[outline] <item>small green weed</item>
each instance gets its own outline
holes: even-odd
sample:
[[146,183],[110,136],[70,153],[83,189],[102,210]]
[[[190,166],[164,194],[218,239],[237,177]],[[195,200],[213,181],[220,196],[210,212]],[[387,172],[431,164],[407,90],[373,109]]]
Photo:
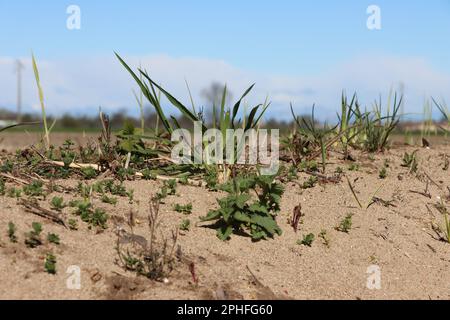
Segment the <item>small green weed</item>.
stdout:
[[24,193],[28,196],[35,197],[44,196],[43,183],[42,181],[38,180],[34,180],[28,185],[23,187],[23,189]]
[[116,173],[117,178],[121,181],[130,180],[134,178],[135,176],[136,171],[134,169],[130,168],[126,169],[124,168],[120,168]]
[[17,238],[16,233],[17,229],[14,223],[13,222],[9,222],[8,225],[8,235],[10,242],[15,243],[17,243]]
[[167,181],[165,181],[164,184],[167,188],[167,194],[170,195],[176,195],[176,191],[177,181],[173,179]]
[[339,226],[336,227],[336,230],[341,232],[348,233],[352,227],[352,220],[353,214],[349,214],[340,222]]
[[356,163],[353,163],[349,165],[348,170],[351,171],[359,171],[360,169],[360,165]]
[[414,151],[414,152],[410,154],[406,152],[405,153],[403,159],[402,166],[410,169],[409,172],[410,173],[416,173],[418,168],[418,164],[416,155],[417,151]]
[[387,177],[387,171],[386,167],[384,167],[380,170],[379,174],[379,178],[382,179],[388,178]]
[[314,234],[310,233],[310,234],[305,235],[302,240],[298,240],[297,243],[299,245],[301,245],[311,247],[313,242],[315,239],[315,238]]
[[102,229],[106,229],[107,227],[107,222],[109,217],[103,209],[96,208],[93,213],[86,217],[82,218],[83,221],[88,223],[91,227],[101,227]]
[[44,267],[46,272],[50,274],[55,275],[56,273],[56,258],[53,254],[49,253],[48,253],[46,257]]
[[313,161],[302,161],[300,164],[300,170],[302,171],[311,172],[315,172],[319,171],[318,163],[317,162],[312,160]]
[[134,190],[132,189],[128,190],[127,190],[126,194],[129,200],[129,204],[132,204],[134,200]]
[[104,195],[102,195],[101,200],[104,204],[105,203],[113,205],[116,205],[118,201],[117,198],[113,197],[108,197],[105,193]]
[[49,241],[51,243],[58,245],[60,245],[60,239],[58,235],[53,233],[49,233],[47,236],[47,241]]
[[11,173],[13,171],[14,165],[12,161],[8,159],[0,165],[0,172],[5,173]]
[[[174,268],[176,261],[175,256],[178,234],[178,230],[172,232],[170,241],[165,236],[164,232],[159,232],[160,222],[159,209],[160,201],[152,196],[148,218],[149,236],[147,241],[148,245],[144,247],[140,246],[128,246],[117,240],[117,263],[129,271],[133,271],[140,275],[145,276],[153,280],[160,281],[167,277]],[[130,233],[134,234],[132,228]]]
[[104,210],[99,208],[93,209],[91,202],[88,200],[77,200],[71,202],[71,206],[76,208],[75,214],[79,215],[82,221],[88,223],[89,228],[95,227],[99,227],[103,229],[107,229],[107,222],[109,217]]
[[13,198],[20,198],[22,194],[22,190],[18,188],[12,187],[8,189],[6,193],[8,197]]
[[174,209],[177,212],[182,213],[187,215],[192,213],[192,211],[193,207],[191,203],[185,205],[175,204]]
[[142,178],[145,180],[156,180],[158,173],[147,168],[145,168],[145,169],[141,171],[142,175]]
[[307,181],[304,182],[302,186],[302,189],[307,189],[314,188],[318,181],[318,178],[315,176],[310,176]]
[[98,175],[98,171],[91,167],[85,167],[87,168],[82,168],[81,170],[82,176],[83,174],[84,179],[89,180],[96,178]]
[[51,208],[55,210],[60,212],[61,211],[66,207],[66,204],[64,203],[64,199],[61,197],[56,196],[52,198],[51,203]]
[[76,208],[75,214],[80,215],[87,214],[87,212],[91,209],[92,205],[90,201],[88,200],[73,200],[69,202],[70,207]]
[[210,168],[213,166],[206,166],[205,169],[204,179],[206,183],[208,189],[212,191],[218,191],[219,182],[218,179],[218,174],[217,170],[214,169],[216,168]]
[[68,225],[70,229],[71,230],[75,231],[78,230],[78,223],[76,219],[69,219],[68,221]]
[[42,241],[40,237],[40,235],[42,231],[42,226],[40,223],[34,222],[32,224],[32,230],[29,232],[25,234],[25,243],[27,247],[31,248],[35,248],[41,245],[42,245]]
[[182,221],[179,227],[180,230],[184,231],[188,231],[190,230],[191,222],[189,219],[186,219]]
[[287,172],[287,173],[286,177],[288,182],[293,181],[297,179],[298,177],[298,170],[296,166],[292,165],[293,166],[290,166]]
[[160,200],[167,198],[167,196],[176,194],[176,184],[177,184],[176,180],[175,180],[171,179],[173,180],[164,181],[163,185],[159,192],[157,193],[156,197]]
[[6,194],[6,187],[5,182],[1,177],[0,179],[0,195],[2,195],[2,196]]
[[[274,216],[280,209],[281,196],[284,191],[283,187],[274,181],[275,176],[254,176],[245,178],[239,177],[234,177],[232,184],[226,186],[223,190],[228,192],[228,196],[218,200],[219,206],[219,210],[211,210],[206,217],[201,218],[202,222],[219,220],[216,225],[218,227],[217,234],[218,238],[224,241],[228,240],[233,232],[248,230],[253,240],[256,241],[272,237],[276,234],[281,235],[282,231],[277,224]],[[251,189],[256,193],[258,200],[254,202],[249,201],[253,198],[249,193]]]
[[318,237],[322,239],[324,245],[329,248],[330,246],[331,240],[326,230],[322,230],[319,234]]

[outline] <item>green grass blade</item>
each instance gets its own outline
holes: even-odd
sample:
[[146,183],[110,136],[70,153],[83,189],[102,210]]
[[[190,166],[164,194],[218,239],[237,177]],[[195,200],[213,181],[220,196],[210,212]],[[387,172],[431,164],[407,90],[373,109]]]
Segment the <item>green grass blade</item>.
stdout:
[[231,120],[231,125],[234,130],[235,127],[234,122],[238,113],[242,100],[248,95],[255,85],[254,83],[253,85],[248,88],[237,102],[234,106],[233,109]]
[[251,110],[251,111],[248,117],[248,119],[246,119],[245,131],[246,131],[252,127],[252,123],[255,116],[260,106],[262,106],[261,104],[256,106]]
[[141,91],[144,95],[154,107],[163,125],[169,133],[172,133],[173,131],[160,105],[159,101],[156,96],[157,95],[153,95],[149,88],[136,74],[119,55],[115,53],[116,56],[121,63],[125,68],[131,75],[138,85],[140,87]]
[[185,78],[185,83],[189,94],[192,110],[192,111],[195,115],[197,113],[196,110],[195,105],[192,94],[190,88],[190,87],[186,79]]
[[259,123],[261,119],[271,104],[272,103],[270,103],[266,104],[263,108],[263,109],[256,120],[254,122],[253,128],[257,126]]
[[43,91],[41,86],[39,73],[37,65],[34,54],[32,52],[32,61],[33,69],[37,86],[38,88],[39,98],[41,107],[42,117],[44,128],[44,136],[46,144],[47,151],[50,147],[50,143],[49,132],[47,124],[46,112],[45,108]]
[[[171,104],[177,108],[180,111],[189,119],[193,121],[200,121],[200,119],[195,115],[179,101],[174,97],[167,91],[151,79],[146,73],[141,70],[140,71],[145,78],[149,81],[151,85],[157,88],[164,94]],[[206,127],[203,128],[206,129]]]

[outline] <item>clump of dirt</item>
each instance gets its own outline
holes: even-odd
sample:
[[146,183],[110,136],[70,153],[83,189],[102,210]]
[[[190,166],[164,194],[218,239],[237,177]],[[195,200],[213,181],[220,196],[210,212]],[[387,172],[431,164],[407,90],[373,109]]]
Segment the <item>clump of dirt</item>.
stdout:
[[114,275],[106,277],[105,281],[106,287],[103,293],[106,300],[132,300],[136,298],[136,296],[145,291],[147,288],[144,280],[138,277],[127,277],[120,275]]

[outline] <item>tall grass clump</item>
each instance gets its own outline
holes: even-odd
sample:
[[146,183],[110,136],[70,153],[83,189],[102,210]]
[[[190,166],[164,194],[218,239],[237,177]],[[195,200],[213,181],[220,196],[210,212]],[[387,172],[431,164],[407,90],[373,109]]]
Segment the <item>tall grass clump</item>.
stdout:
[[317,153],[321,156],[322,164],[322,172],[325,172],[326,168],[327,158],[327,151],[330,146],[334,143],[335,139],[334,135],[332,134],[335,130],[337,126],[329,127],[327,123],[324,123],[322,128],[317,127],[317,123],[315,117],[315,105],[313,105],[311,117],[299,117],[294,114],[292,103],[291,105],[291,112],[297,126],[297,131],[298,137],[304,141],[308,141],[311,148],[318,150]]
[[370,113],[368,112],[362,112],[355,92],[350,102],[343,91],[341,98],[341,113],[337,115],[338,119],[337,132],[336,132],[339,137],[340,143],[344,152],[344,157],[346,160],[349,156],[349,147],[351,146],[355,148],[359,145],[362,145],[367,138],[367,134],[364,132],[364,128],[367,124]]
[[355,93],[349,105],[348,100],[344,93],[342,93],[341,102],[341,115],[338,114],[338,132],[341,136],[340,141],[343,147],[345,156],[346,158],[348,154],[348,147],[351,140],[351,132],[349,129],[352,124],[351,123],[352,118],[354,115],[353,108],[356,101],[356,95]]
[[312,107],[312,117],[300,117],[295,115],[291,103],[291,112],[296,125],[293,135],[283,141],[291,155],[292,160],[296,166],[302,160],[311,160],[320,156],[322,161],[322,171],[325,172],[327,158],[327,154],[330,148],[338,146],[342,148],[345,159],[353,159],[350,155],[350,148],[357,149],[372,153],[385,151],[389,144],[389,139],[396,128],[400,121],[400,116],[399,112],[402,105],[402,100],[395,93],[392,100],[392,93],[390,93],[387,106],[384,114],[381,99],[375,102],[372,111],[362,110],[358,101],[356,94],[349,100],[343,92],[341,100],[341,110],[337,115],[338,121],[336,125],[331,126],[326,123],[322,126],[316,121],[314,113],[315,106]]
[[392,90],[389,95],[385,113],[383,115],[383,107],[381,98],[374,103],[371,111],[362,111],[357,98],[354,96],[348,105],[347,100],[343,95],[342,102],[342,110],[341,115],[338,115],[341,141],[345,152],[348,152],[348,145],[371,153],[384,151],[389,146],[389,138],[400,122],[400,109],[402,105],[403,97],[398,97],[397,93],[392,94]]
[[[374,103],[372,117],[366,117],[366,124],[364,127],[364,131],[367,137],[367,138],[364,144],[364,149],[369,152],[377,152],[384,151],[387,147],[389,143],[389,138],[400,122],[400,116],[399,112],[402,104],[403,97],[398,97],[397,93],[394,94],[393,102],[391,98],[392,94],[391,92],[389,95],[387,107],[385,116],[382,113],[382,103],[381,99],[377,102]],[[394,103],[391,105],[391,101]]]
[[[227,103],[226,98],[228,95],[226,86],[224,87],[221,101],[219,105],[214,104],[212,107],[213,115],[211,121],[207,121],[204,117],[202,113],[196,113],[194,103],[188,87],[192,108],[187,107],[161,86],[151,79],[148,72],[138,68],[138,74],[130,68],[126,62],[116,53],[116,55],[120,62],[137,83],[143,95],[154,108],[161,123],[166,132],[170,135],[177,129],[181,129],[177,119],[172,115],[167,115],[161,103],[160,94],[164,95],[171,105],[175,107],[186,119],[192,122],[201,122],[202,135],[207,131],[209,126],[220,131],[222,135],[224,146],[228,145],[226,142],[227,137],[226,133],[228,129],[242,129],[242,136],[245,137],[246,132],[251,129],[258,129],[258,125],[270,103],[259,104],[253,107],[247,116],[246,110],[242,111],[243,99],[250,93],[254,86],[250,86],[242,95],[232,108],[227,108]],[[232,160],[230,165],[217,165],[217,169],[225,182],[230,175],[233,161]],[[233,159],[236,160],[240,158],[240,153],[245,149],[245,143],[245,139],[240,139],[244,144],[238,146],[235,150]],[[194,150],[194,156],[197,151],[195,148],[190,148]]]
[[[179,129],[180,127],[175,117],[166,115],[157,94],[157,89],[161,92],[173,106],[181,112],[183,116],[192,121],[197,122],[202,122],[202,127],[203,131],[207,130],[207,123],[201,114],[196,114],[194,106],[191,110],[183,104],[171,94],[151,79],[147,71],[138,68],[139,76],[134,72],[118,54],[116,55],[120,62],[131,75],[138,85],[143,95],[155,109],[166,131],[171,134],[174,129]],[[216,118],[213,118],[212,123],[213,128],[217,128],[224,132],[229,128],[236,129],[242,125],[242,121],[245,121],[245,126],[241,126],[247,130],[256,127],[270,104],[259,104],[250,110],[249,116],[243,114],[243,119],[238,118],[243,99],[250,93],[254,86],[252,84],[244,93],[241,97],[234,105],[232,109],[226,108],[227,87],[224,88],[222,100],[219,106],[213,105],[213,114],[216,114]],[[261,113],[257,113],[261,108]],[[168,120],[169,116],[172,122]]]

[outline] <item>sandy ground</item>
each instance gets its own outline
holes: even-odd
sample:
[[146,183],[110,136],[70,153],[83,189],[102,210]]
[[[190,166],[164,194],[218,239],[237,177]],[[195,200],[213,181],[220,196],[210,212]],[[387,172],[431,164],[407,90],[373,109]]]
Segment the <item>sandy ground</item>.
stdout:
[[[328,171],[340,166],[354,184],[360,199],[365,202],[382,183],[384,187],[376,196],[384,200],[393,200],[394,206],[387,207],[377,203],[365,210],[358,207],[344,178],[340,184],[324,184],[304,191],[298,186],[309,177],[300,173],[298,180],[287,184],[277,222],[283,230],[283,235],[270,240],[253,243],[249,237],[233,235],[230,241],[222,242],[216,238],[215,231],[197,219],[218,206],[215,199],[223,195],[192,186],[178,186],[176,196],[169,196],[161,206],[163,218],[162,230],[169,231],[187,217],[173,210],[173,204],[193,203],[193,213],[188,217],[193,224],[190,231],[181,234],[178,241],[185,258],[194,263],[198,284],[194,284],[188,263],[180,261],[166,284],[154,282],[125,271],[115,263],[117,237],[114,231],[121,220],[132,210],[137,213],[140,222],[135,231],[137,235],[148,236],[146,221],[149,197],[158,191],[163,183],[156,181],[132,181],[125,184],[135,190],[135,202],[130,205],[125,197],[115,206],[93,201],[96,206],[106,209],[109,215],[114,216],[105,232],[97,234],[80,221],[80,230],[72,231],[26,212],[12,198],[0,197],[0,299],[214,299],[219,298],[244,299],[450,299],[450,244],[437,240],[431,228],[431,222],[443,224],[443,218],[433,206],[439,197],[449,197],[450,171],[443,171],[443,153],[450,154],[450,146],[443,146],[429,149],[396,146],[391,150],[370,160],[366,155],[360,155],[359,160],[363,163],[358,171],[348,171],[349,164],[339,160],[337,156],[331,158]],[[61,236],[61,246],[47,244],[36,249],[28,249],[24,244],[24,233],[30,230],[32,221],[42,222],[45,236],[49,231]],[[408,174],[401,161],[405,151],[411,152],[418,149],[419,176]],[[380,267],[381,289],[368,289],[368,267],[374,265]],[[70,266],[78,266],[81,271],[81,289],[68,289],[67,282],[72,277],[67,271]],[[44,272],[44,256],[50,250],[57,256],[57,275],[51,275]],[[295,207],[301,203],[303,217],[297,234],[288,222]],[[353,227],[347,235],[334,229],[349,212],[353,214]],[[7,236],[7,225],[10,220],[17,224],[19,243],[11,244]],[[297,245],[296,241],[313,232],[317,236],[311,247]],[[377,177],[385,159],[389,159],[388,177],[383,181]],[[434,183],[429,184],[431,199],[409,191],[425,191],[427,174]],[[325,229],[331,241],[328,248],[318,236]],[[58,181],[62,185],[75,186],[77,181]],[[62,194],[66,201],[72,199],[72,195]],[[64,213],[70,216],[71,208],[65,208]],[[48,208],[48,200],[40,203]]]

